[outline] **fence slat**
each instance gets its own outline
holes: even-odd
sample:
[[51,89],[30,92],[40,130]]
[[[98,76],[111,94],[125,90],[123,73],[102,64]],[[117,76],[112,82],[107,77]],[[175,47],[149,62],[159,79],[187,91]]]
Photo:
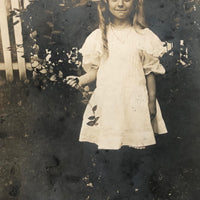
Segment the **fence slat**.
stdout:
[[[22,31],[21,20],[19,16],[18,19],[15,15],[13,18],[14,28],[14,32],[16,44],[17,54],[18,67],[19,71],[19,76],[20,80],[25,80],[27,78],[26,75],[26,69],[25,60],[22,56],[24,55],[23,40],[22,35]],[[17,0],[11,0],[11,4],[12,10],[15,9],[19,9],[19,1]],[[14,23],[18,21],[18,23],[16,24]]]
[[28,0],[24,0],[24,5],[23,5],[26,10],[27,7],[30,3],[30,1]]
[[7,48],[11,47],[10,42],[9,32],[8,25],[7,13],[6,9],[5,0],[0,0],[0,15],[1,13],[0,20],[0,26],[2,39],[3,53],[5,65],[6,71],[6,79],[9,81],[13,81],[13,71],[12,62],[11,51]]

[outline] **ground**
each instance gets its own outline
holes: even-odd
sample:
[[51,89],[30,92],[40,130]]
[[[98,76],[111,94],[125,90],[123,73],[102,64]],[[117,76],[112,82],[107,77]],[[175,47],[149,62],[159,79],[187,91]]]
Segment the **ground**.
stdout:
[[157,136],[157,144],[142,150],[137,150],[128,147],[124,147],[116,151],[97,150],[95,145],[87,143],[79,143],[78,138],[85,105],[81,103],[81,94],[62,85],[52,86],[44,90],[40,89],[39,86],[31,83],[25,84],[19,81],[4,84],[0,86],[0,157],[0,200],[99,200],[197,200],[200,194],[200,159],[199,155],[200,139],[199,134],[200,126],[199,122],[200,116],[199,85],[199,71],[194,68],[174,73],[167,77],[158,79],[158,96],[169,133],[161,136]]

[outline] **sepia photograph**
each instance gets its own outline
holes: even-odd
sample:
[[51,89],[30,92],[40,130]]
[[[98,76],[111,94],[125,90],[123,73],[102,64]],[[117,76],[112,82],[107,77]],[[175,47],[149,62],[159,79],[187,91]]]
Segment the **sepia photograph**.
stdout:
[[200,61],[200,0],[0,0],[0,189],[0,200],[197,200],[200,195]]

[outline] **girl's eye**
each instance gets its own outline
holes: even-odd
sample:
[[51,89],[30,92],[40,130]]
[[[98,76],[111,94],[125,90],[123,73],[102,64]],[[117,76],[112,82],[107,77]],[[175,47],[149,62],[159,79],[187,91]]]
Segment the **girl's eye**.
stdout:
[[124,2],[128,2],[132,0],[124,0]]

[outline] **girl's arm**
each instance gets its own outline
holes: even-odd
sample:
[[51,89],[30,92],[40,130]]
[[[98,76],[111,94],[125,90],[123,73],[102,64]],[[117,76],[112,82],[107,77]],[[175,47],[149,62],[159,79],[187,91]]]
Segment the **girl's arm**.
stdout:
[[86,85],[96,80],[97,72],[99,70],[95,69],[91,69],[90,71],[83,75],[78,78],[79,80],[79,85],[81,86]]
[[89,71],[85,74],[79,77],[75,76],[69,76],[66,78],[67,84],[71,85],[72,87],[76,87],[78,83],[78,86],[81,86],[86,85],[96,80],[97,72],[99,70],[91,67]]
[[153,73],[149,73],[151,74],[146,75],[146,80],[148,95],[149,99],[148,106],[149,104],[149,109],[151,120],[153,120],[156,114],[156,84],[155,77]]

